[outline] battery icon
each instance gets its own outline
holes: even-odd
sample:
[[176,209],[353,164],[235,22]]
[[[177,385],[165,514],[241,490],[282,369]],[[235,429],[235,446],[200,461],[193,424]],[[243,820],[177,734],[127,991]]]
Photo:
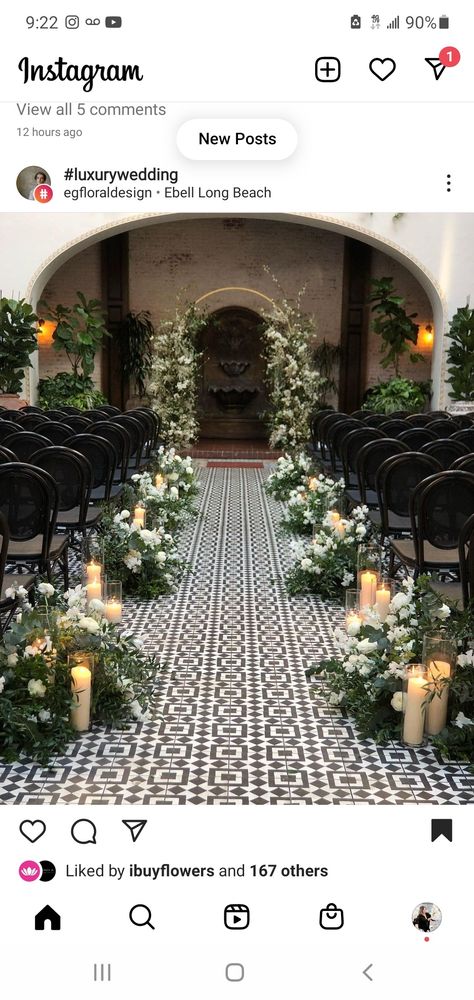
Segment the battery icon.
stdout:
[[448,29],[449,27],[449,17],[444,15],[442,15],[439,19],[439,28],[442,29]]

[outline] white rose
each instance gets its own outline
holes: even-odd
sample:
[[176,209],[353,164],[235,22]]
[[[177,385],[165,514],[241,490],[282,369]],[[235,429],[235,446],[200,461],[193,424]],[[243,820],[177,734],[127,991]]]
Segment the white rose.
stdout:
[[168,476],[168,480],[169,482],[173,482],[177,481],[179,477],[178,473],[169,473]]
[[474,726],[474,721],[468,718],[460,711],[454,721],[454,725],[461,729],[467,726]]
[[159,563],[163,563],[166,561],[167,557],[165,552],[161,551],[159,551],[156,555],[156,561]]
[[169,493],[171,498],[176,499],[179,497],[179,490],[175,487],[174,486],[170,488]]
[[31,679],[28,684],[28,691],[31,696],[44,697],[46,691],[46,687],[41,680]]
[[0,679],[0,695],[3,691],[5,686],[6,681],[4,676],[1,676]]
[[377,649],[379,644],[376,642],[371,642],[367,637],[357,643],[357,648],[360,653],[367,654]]
[[49,710],[44,710],[44,709],[39,711],[38,716],[39,720],[42,722],[46,722],[50,721],[51,717],[51,714]]
[[404,700],[403,698],[403,694],[400,690],[394,693],[394,694],[391,700],[391,705],[396,712],[401,712],[403,709]]
[[436,617],[443,620],[448,618],[451,613],[450,608],[444,603],[435,613]]
[[11,667],[17,666],[16,665],[18,661],[18,654],[15,652],[13,652],[7,655],[7,665]]
[[90,611],[97,612],[101,614],[103,613],[105,608],[104,604],[101,600],[96,598],[97,599],[92,599],[89,603],[89,607]]
[[307,570],[311,569],[312,565],[312,560],[306,557],[301,560],[301,567],[303,570]]
[[43,595],[49,597],[53,596],[55,592],[55,589],[50,583],[45,582],[38,584],[38,592]]
[[31,657],[35,656],[39,654],[39,652],[38,648],[32,645],[27,645],[25,648],[24,653],[24,657],[28,658]]
[[361,622],[352,620],[347,627],[347,634],[352,637],[357,635],[360,631],[361,626]]
[[100,628],[99,623],[89,616],[85,616],[80,618],[78,622],[78,627],[83,630],[91,634],[97,633]]

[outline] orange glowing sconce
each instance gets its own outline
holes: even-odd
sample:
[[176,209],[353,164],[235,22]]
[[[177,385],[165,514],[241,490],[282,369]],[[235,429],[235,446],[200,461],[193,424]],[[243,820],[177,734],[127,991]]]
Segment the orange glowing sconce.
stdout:
[[430,322],[421,329],[419,337],[420,341],[420,346],[426,350],[430,350],[433,348],[434,338],[434,331]]
[[37,332],[37,338],[39,346],[47,347],[52,345],[53,341],[53,336],[57,324],[52,321],[42,320],[38,323]]

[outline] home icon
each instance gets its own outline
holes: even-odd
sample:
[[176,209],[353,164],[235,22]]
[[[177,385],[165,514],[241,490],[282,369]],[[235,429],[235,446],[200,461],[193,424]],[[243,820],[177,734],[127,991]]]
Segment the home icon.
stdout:
[[354,29],[360,29],[361,27],[361,17],[358,15],[353,15],[351,18],[351,28]]
[[35,915],[35,930],[44,930],[47,922],[49,922],[51,930],[60,930],[61,926],[61,917],[51,906],[47,905]]

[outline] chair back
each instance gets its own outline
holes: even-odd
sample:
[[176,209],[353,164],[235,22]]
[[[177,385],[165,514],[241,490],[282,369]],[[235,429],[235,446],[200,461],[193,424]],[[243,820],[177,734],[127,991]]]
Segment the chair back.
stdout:
[[[2,589],[5,571],[8,548],[10,536],[7,519],[1,510],[0,512],[0,595]],[[0,629],[0,635],[1,633],[1,627]]]
[[326,433],[326,441],[329,451],[332,470],[336,473],[336,467],[337,461],[340,456],[340,445],[345,436],[353,430],[361,428],[363,426],[360,421],[350,418],[344,418],[344,419],[331,424]]
[[10,421],[6,421],[0,420],[0,444],[2,444],[7,438],[12,436],[15,433],[22,433],[21,428],[19,424],[13,425]]
[[20,410],[14,410],[6,409],[1,411],[0,416],[0,420],[12,423],[16,423],[21,424],[25,416],[24,411]]
[[429,477],[443,472],[441,464],[432,456],[417,452],[407,452],[400,455],[391,457],[382,463],[376,475],[375,481],[381,518],[382,531],[385,538],[389,533],[389,516],[390,512],[399,517],[408,518],[410,513],[410,501],[413,493],[420,483]]
[[344,477],[347,486],[349,486],[351,471],[356,473],[356,464],[358,455],[362,447],[369,442],[382,439],[384,436],[379,429],[371,426],[367,426],[364,424],[361,428],[357,428],[350,431],[342,440],[340,446],[340,451],[343,465]]
[[433,419],[431,413],[427,412],[428,413],[419,413],[411,414],[405,418],[407,423],[410,427],[420,427],[428,425]]
[[396,438],[407,430],[407,425],[405,420],[399,419],[394,419],[390,418],[380,425],[380,429],[386,437]]
[[421,482],[412,495],[410,507],[413,537],[417,552],[417,567],[421,574],[425,568],[425,548],[426,542],[440,550],[458,549],[461,530],[474,511],[474,474],[459,470],[451,470],[429,478],[425,483]]
[[45,437],[32,431],[23,431],[19,432],[15,432],[3,441],[4,446],[8,448],[14,452],[20,462],[28,462],[32,454],[40,448],[49,445],[49,440]]
[[370,414],[362,418],[363,422],[366,426],[373,427],[379,427],[383,424],[387,422],[388,418],[387,414],[373,413],[368,413]]
[[0,446],[0,464],[10,463],[18,461],[18,457],[14,452],[7,448]]
[[21,428],[25,430],[35,430],[41,426],[49,423],[49,418],[44,414],[34,413],[26,414],[21,423]]
[[0,511],[7,520],[11,541],[28,541],[42,534],[42,552],[41,559],[43,563],[47,558],[56,523],[58,500],[58,493],[53,479],[46,472],[22,463],[3,464],[0,479]]
[[68,447],[52,445],[41,449],[32,455],[31,461],[33,466],[47,472],[55,482],[58,493],[58,511],[67,511],[79,507],[78,521],[84,522],[90,498],[93,475],[90,463],[82,454]]
[[123,412],[119,408],[110,404],[104,404],[95,408],[101,411],[112,416],[113,415],[119,415]]
[[125,428],[129,433],[131,442],[130,453],[130,459],[131,463],[135,468],[139,468],[146,436],[146,431],[143,425],[135,417],[127,415],[118,415],[111,418],[111,423],[117,423]]
[[474,453],[469,453],[469,454],[458,458],[452,463],[451,468],[453,470],[461,470],[470,472],[474,472]]
[[65,416],[65,412],[62,407],[56,407],[58,408],[45,409],[44,414],[49,420],[58,421],[62,421]]
[[463,599],[463,605],[466,609],[474,599],[474,513],[466,521],[461,530],[459,540],[459,556],[460,578],[462,587]]
[[113,445],[117,456],[117,468],[120,468],[120,478],[122,482],[126,482],[128,475],[128,465],[130,456],[131,440],[128,430],[120,424],[107,420],[93,424],[91,431],[92,434],[96,434],[108,441]]
[[462,443],[451,438],[439,438],[435,441],[431,441],[421,447],[420,451],[427,454],[430,454],[437,458],[445,470],[449,469],[458,457],[463,457],[469,453],[467,446]]
[[70,414],[80,416],[83,411],[77,407],[72,405],[63,405],[57,409],[64,415]]
[[407,444],[411,451],[417,451],[421,449],[423,445],[435,440],[436,440],[436,434],[432,433],[431,427],[411,427],[399,435],[400,440]]
[[114,471],[117,464],[117,457],[113,445],[107,440],[93,433],[82,433],[72,437],[66,442],[66,446],[78,452],[88,460],[92,469],[92,491],[104,487],[104,500],[109,500],[112,484]]
[[62,421],[72,429],[73,434],[80,434],[89,432],[92,426],[92,422],[82,416],[78,416],[73,414],[63,414]]
[[429,426],[430,430],[438,437],[444,438],[450,436],[460,429],[454,419],[445,417],[445,418],[432,421]]
[[313,446],[318,451],[320,442],[319,435],[319,431],[321,424],[325,417],[336,412],[331,408],[326,408],[316,411],[316,412],[311,419],[310,428],[311,426],[311,438]]
[[69,438],[73,435],[73,431],[68,423],[57,421],[50,421],[42,426],[41,431],[42,435],[48,439],[51,444],[58,445],[62,445]]
[[32,405],[27,405],[21,408],[20,412],[25,415],[32,413],[41,414],[39,415],[44,415],[44,412],[42,408]]
[[382,439],[368,442],[359,450],[356,462],[356,471],[362,503],[367,503],[367,490],[375,491],[376,485],[376,476],[381,466],[386,460],[409,450],[407,446],[395,438],[382,438]]
[[104,414],[102,410],[93,408],[88,410],[83,411],[83,417],[89,420],[93,423],[104,420]]
[[474,427],[471,429],[466,428],[454,431],[451,435],[451,440],[459,441],[467,446],[469,452],[474,452]]

